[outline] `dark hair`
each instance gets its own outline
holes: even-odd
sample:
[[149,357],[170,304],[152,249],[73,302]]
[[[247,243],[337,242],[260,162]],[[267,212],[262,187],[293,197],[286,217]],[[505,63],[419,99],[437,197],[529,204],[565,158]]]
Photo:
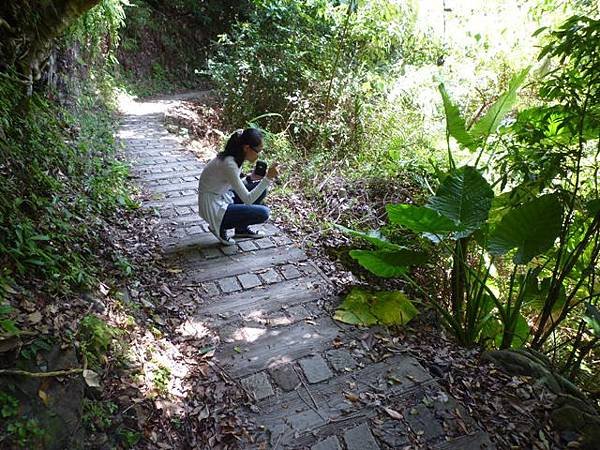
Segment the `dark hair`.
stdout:
[[238,130],[233,133],[228,140],[223,151],[218,154],[218,158],[222,160],[227,156],[233,156],[239,168],[241,167],[245,159],[243,149],[243,145],[248,145],[253,148],[257,148],[261,143],[263,139],[263,135],[261,131],[255,128],[247,128],[244,130]]

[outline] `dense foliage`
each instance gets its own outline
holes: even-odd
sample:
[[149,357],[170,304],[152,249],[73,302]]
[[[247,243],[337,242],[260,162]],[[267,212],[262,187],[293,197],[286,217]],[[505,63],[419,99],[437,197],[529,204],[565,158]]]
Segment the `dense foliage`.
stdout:
[[[125,183],[127,168],[115,160],[114,121],[107,102],[110,78],[107,73],[114,45],[101,46],[102,42],[116,41],[123,16],[119,0],[106,0],[74,23],[55,51],[66,55],[75,46],[90,63],[84,68],[72,60],[73,66],[56,68],[46,77],[61,80],[51,92],[40,91],[29,97],[21,84],[8,77],[0,80],[0,138],[2,157],[2,183],[0,189],[0,244],[3,272],[0,276],[0,295],[11,286],[13,282],[29,284],[36,280],[38,288],[64,294],[75,288],[90,286],[99,267],[97,256],[103,253],[101,242],[102,216],[110,213],[117,205],[134,206],[128,195]],[[47,97],[62,97],[70,107],[61,106]]]
[[[600,325],[598,266],[600,255],[600,202],[598,187],[600,117],[598,107],[600,79],[597,75],[599,20],[573,15],[559,30],[550,32],[539,58],[548,57],[552,68],[540,81],[539,105],[520,111],[512,123],[502,121],[515,102],[517,90],[528,74],[525,69],[511,81],[509,90],[469,127],[444,88],[440,84],[446,115],[448,136],[473,153],[471,165],[457,166],[449,144],[448,153],[450,172],[441,175],[438,189],[425,206],[388,205],[389,221],[429,238],[448,259],[447,290],[450,294],[449,305],[433,297],[411,282],[415,289],[430,298],[460,342],[467,345],[479,342],[492,347],[520,347],[528,343],[535,349],[549,351],[563,372],[573,378],[582,372],[597,377],[585,359],[598,348]],[[358,234],[377,244],[378,251],[356,250],[351,253],[365,268],[381,276],[407,276],[407,265],[414,265],[424,250],[408,252],[382,238]]]
[[337,4],[323,0],[300,2],[284,0],[254,1],[254,8],[247,21],[237,23],[229,34],[220,37],[216,54],[209,62],[209,72],[223,96],[226,119],[231,126],[239,126],[257,117],[268,113],[271,131],[287,130],[295,146],[305,149],[334,148],[337,152],[351,144],[358,151],[367,149],[370,138],[367,131],[369,116],[384,92],[385,80],[402,64],[410,64],[436,59],[436,49],[415,29],[415,12],[410,3],[400,3],[383,0]]
[[[48,352],[57,338],[47,331],[38,333],[25,329],[36,322],[23,320],[22,304],[36,305],[49,304],[58,312],[83,292],[96,289],[100,281],[127,268],[125,260],[108,237],[111,222],[116,214],[138,206],[131,198],[131,189],[127,182],[128,167],[116,159],[113,70],[119,29],[124,23],[122,0],[77,0],[68,2],[21,2],[0,7],[0,33],[4,38],[0,47],[0,180],[0,335],[2,366],[30,367],[28,361],[37,361],[42,352]],[[29,409],[17,381],[3,376],[0,395],[2,418],[0,440],[5,448],[42,448],[48,444],[50,426]],[[99,348],[88,325],[95,317],[89,316],[76,340],[91,362],[107,347]],[[63,337],[70,332],[66,329],[54,329],[54,333]],[[36,336],[27,342],[22,336]],[[100,5],[88,11],[96,2]]]
[[228,30],[237,17],[243,17],[248,11],[249,1],[185,0],[170,1],[160,0],[132,0],[124,7],[127,18],[126,26],[120,32],[121,44],[118,50],[119,67],[118,71],[128,91],[138,95],[147,95],[155,93],[163,93],[180,89],[198,89],[199,79],[198,73],[206,67],[208,55],[210,51],[210,41]]
[[9,289],[9,279],[17,277],[29,281],[39,277],[41,283],[56,292],[65,293],[71,288],[89,286],[95,272],[97,255],[101,253],[101,221],[90,222],[90,218],[110,210],[119,204],[131,205],[124,183],[127,172],[126,167],[111,159],[114,151],[113,123],[108,112],[99,105],[81,104],[77,117],[70,112],[55,105],[37,94],[30,98],[25,98],[21,86],[2,81],[0,88],[2,100],[0,107],[3,133],[1,146],[3,183],[0,188],[0,250],[4,271],[0,288]]
[[[419,4],[409,1],[254,0],[242,2],[207,0],[76,0],[56,2],[29,0],[0,5],[0,339],[20,336],[9,301],[34,292],[54,300],[96,288],[107,264],[131,272],[129,263],[106,240],[106,227],[116,214],[137,206],[126,183],[127,167],[116,158],[115,121],[111,99],[121,75],[134,93],[147,94],[186,88],[202,88],[209,77],[222,95],[226,126],[236,129],[250,122],[267,129],[267,153],[288,163],[280,193],[302,188],[319,200],[327,196],[326,182],[337,175],[346,184],[365,178],[376,178],[392,192],[399,178],[411,187],[410,203],[386,204],[387,225],[365,232],[339,227],[370,246],[350,251],[350,257],[377,277],[403,279],[406,292],[351,291],[334,317],[348,323],[402,325],[418,315],[411,299],[432,307],[461,345],[504,349],[526,347],[549,354],[556,369],[597,395],[600,330],[600,190],[598,185],[600,146],[600,21],[592,14],[576,14],[556,26],[532,30],[471,30],[473,23],[463,16],[452,29],[453,8],[441,7],[441,28],[434,32],[419,22]],[[83,318],[75,336],[82,356],[93,369],[101,370],[103,356],[122,333],[91,313]],[[32,446],[41,436],[36,422],[20,418],[18,402],[11,392],[0,392],[0,407],[8,425],[0,434],[0,441]],[[83,422],[93,431],[108,430],[117,404],[88,401]],[[567,12],[569,3],[561,0],[526,0],[532,25],[543,16]],[[521,2],[489,1],[475,19],[511,13],[505,2],[520,10]],[[415,279],[415,267],[431,268],[430,287]],[[156,386],[165,386],[170,369],[162,367],[156,372]],[[463,41],[453,40],[447,28],[464,32]],[[316,212],[309,211],[316,228],[324,225]],[[572,4],[591,11],[590,2],[583,0]],[[536,67],[522,66],[539,52]],[[350,204],[365,212],[374,205]],[[135,445],[138,435],[120,439]]]

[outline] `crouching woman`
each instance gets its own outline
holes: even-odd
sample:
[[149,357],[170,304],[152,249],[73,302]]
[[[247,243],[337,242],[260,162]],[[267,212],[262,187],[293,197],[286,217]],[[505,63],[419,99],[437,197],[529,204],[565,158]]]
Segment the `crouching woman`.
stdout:
[[250,225],[263,223],[269,218],[269,208],[261,204],[273,179],[279,175],[277,164],[271,164],[264,178],[254,173],[247,177],[245,183],[241,178],[241,169],[244,161],[255,162],[263,148],[263,134],[255,128],[248,128],[233,133],[226,144],[225,149],[206,165],[199,179],[198,197],[199,211],[200,216],[208,222],[210,230],[223,245],[235,245],[235,240],[228,236],[228,229],[234,229],[234,237],[261,237],[260,233],[249,228]]

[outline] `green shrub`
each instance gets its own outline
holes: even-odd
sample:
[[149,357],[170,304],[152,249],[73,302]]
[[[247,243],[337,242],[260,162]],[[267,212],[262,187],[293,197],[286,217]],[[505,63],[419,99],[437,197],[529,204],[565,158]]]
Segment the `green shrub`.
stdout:
[[41,288],[63,292],[92,285],[98,269],[96,258],[103,246],[100,216],[111,214],[122,206],[135,207],[126,184],[127,168],[113,159],[116,148],[114,137],[115,121],[110,111],[101,105],[93,93],[85,93],[72,113],[37,94],[28,99],[17,84],[1,79],[0,84],[0,109],[1,125],[0,155],[2,162],[0,169],[0,252],[3,265],[3,286],[26,279],[30,282],[37,277],[42,280]]
[[[591,372],[584,362],[600,349],[600,311],[598,307],[598,263],[600,259],[600,205],[598,179],[598,140],[600,136],[600,80],[596,74],[600,62],[597,49],[600,21],[580,16],[572,16],[557,30],[550,33],[539,57],[550,56],[560,62],[540,82],[541,105],[523,110],[511,121],[503,120],[516,102],[517,89],[524,81],[527,71],[519,72],[509,84],[509,89],[469,125],[441,83],[440,88],[446,115],[448,146],[448,172],[440,175],[440,185],[424,206],[401,204],[387,206],[389,222],[429,239],[438,246],[442,266],[449,276],[444,282],[450,297],[447,305],[425,291],[408,277],[408,267],[417,264],[423,250],[410,251],[391,242],[379,234],[348,231],[375,244],[376,250],[354,250],[350,253],[363,267],[381,277],[405,277],[415,290],[430,299],[458,340],[467,346],[477,343],[503,348],[531,345],[535,350],[547,350],[565,373],[575,379],[582,369]],[[472,165],[457,166],[450,138],[471,154]]]
[[21,448],[25,449],[38,448],[42,448],[45,433],[36,419],[23,417],[20,408],[18,399],[10,393],[0,391],[0,417],[3,426],[0,429],[0,440],[6,448]]
[[323,0],[300,2],[285,0],[257,0],[248,20],[237,24],[229,34],[220,37],[215,55],[209,62],[209,72],[223,96],[225,109],[224,115],[232,126],[237,127],[254,117],[267,113],[279,113],[269,119],[269,128],[276,132],[287,129],[295,145],[305,149],[320,148],[342,149],[347,146],[363,149],[369,138],[365,132],[365,119],[369,103],[384,92],[386,76],[396,62],[410,63],[431,59],[434,53],[433,46],[424,40],[414,28],[415,13],[411,7],[384,0],[380,0],[358,5],[354,2],[339,5]]

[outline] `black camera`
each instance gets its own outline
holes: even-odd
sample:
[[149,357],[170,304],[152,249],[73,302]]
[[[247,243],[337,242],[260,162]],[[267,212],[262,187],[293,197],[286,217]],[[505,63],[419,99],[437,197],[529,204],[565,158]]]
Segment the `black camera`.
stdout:
[[257,160],[253,172],[255,175],[264,177],[266,175],[267,167],[267,163],[264,161]]

